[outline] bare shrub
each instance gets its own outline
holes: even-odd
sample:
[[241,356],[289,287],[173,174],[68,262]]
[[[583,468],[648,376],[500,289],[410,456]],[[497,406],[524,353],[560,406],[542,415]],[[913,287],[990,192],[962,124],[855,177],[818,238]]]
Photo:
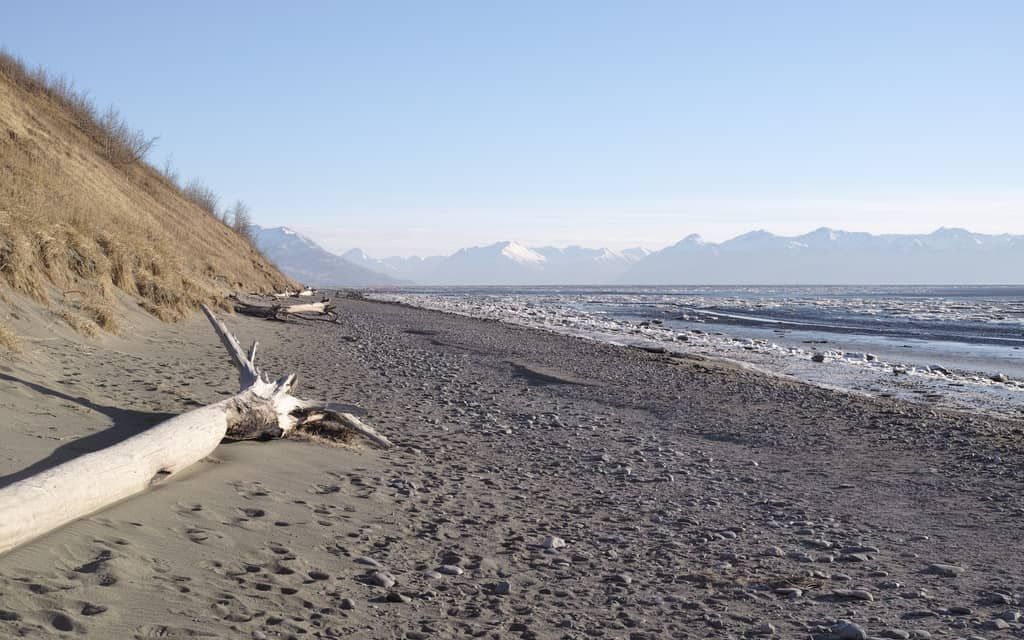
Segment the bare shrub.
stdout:
[[105,156],[114,166],[121,167],[144,160],[159,138],[147,138],[144,132],[130,127],[117,109],[112,106],[98,119],[99,131],[99,141],[104,151]]
[[208,187],[199,179],[192,179],[183,189],[183,195],[212,216],[217,217],[217,209],[219,198],[213,190]]
[[173,156],[169,156],[165,161],[163,167],[159,170],[162,176],[174,187],[179,190],[181,189],[179,172],[173,167]]
[[233,206],[225,212],[226,222],[241,236],[251,243],[254,241],[251,217],[248,206],[242,200],[237,200]]

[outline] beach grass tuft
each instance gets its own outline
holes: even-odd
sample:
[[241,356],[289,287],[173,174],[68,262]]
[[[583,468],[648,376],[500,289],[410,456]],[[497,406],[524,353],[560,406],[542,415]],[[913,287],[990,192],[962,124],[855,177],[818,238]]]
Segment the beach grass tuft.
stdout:
[[20,351],[21,345],[19,338],[11,329],[0,322],[0,351],[16,352]]

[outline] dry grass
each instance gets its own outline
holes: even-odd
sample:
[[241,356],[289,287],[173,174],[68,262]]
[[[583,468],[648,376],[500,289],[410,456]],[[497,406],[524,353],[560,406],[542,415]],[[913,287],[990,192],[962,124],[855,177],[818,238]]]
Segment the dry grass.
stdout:
[[[87,333],[95,326],[111,332],[118,330],[115,289],[129,293],[149,312],[166,321],[180,318],[202,303],[219,305],[228,293],[239,290],[260,291],[282,290],[294,285],[243,238],[206,209],[213,191],[203,192],[207,200],[200,205],[173,181],[141,160],[153,141],[130,129],[115,111],[99,116],[89,100],[73,90],[68,82],[48,78],[44,72],[28,72],[18,61],[0,51],[0,287],[6,285],[56,309],[69,324]],[[54,291],[79,292],[80,296],[54,296]]]
[[83,335],[91,337],[99,334],[99,328],[95,323],[88,319],[83,317],[72,311],[65,309],[58,311],[58,316],[69,326],[77,332]]
[[0,351],[4,351],[15,352],[20,351],[20,340],[9,328],[2,324],[0,324]]

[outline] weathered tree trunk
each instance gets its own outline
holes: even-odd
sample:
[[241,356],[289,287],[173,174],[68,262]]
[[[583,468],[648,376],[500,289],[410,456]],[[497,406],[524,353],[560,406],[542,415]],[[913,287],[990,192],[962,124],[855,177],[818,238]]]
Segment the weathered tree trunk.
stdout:
[[235,311],[240,314],[268,319],[285,321],[290,317],[325,316],[331,320],[336,319],[335,306],[325,299],[320,302],[289,305],[263,305],[253,304],[237,301],[234,306]]
[[218,318],[204,305],[204,311],[239,370],[240,393],[222,401],[184,413],[111,447],[84,455],[43,472],[0,489],[0,554],[70,522],[162,482],[210,454],[225,439],[266,439],[289,436],[299,430],[336,440],[355,434],[382,448],[392,444],[373,429],[331,403],[304,401],[288,394],[295,382],[295,375],[288,375],[271,383],[255,366],[256,343],[246,352]]

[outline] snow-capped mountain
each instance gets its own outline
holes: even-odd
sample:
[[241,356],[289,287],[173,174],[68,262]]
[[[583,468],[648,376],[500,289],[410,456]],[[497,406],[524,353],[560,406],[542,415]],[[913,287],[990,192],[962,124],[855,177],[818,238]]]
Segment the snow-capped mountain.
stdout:
[[791,237],[780,236],[764,231],[754,231],[718,244],[704,242],[697,236],[690,236],[676,244],[643,258],[617,280],[624,284],[982,284],[1019,283],[1024,279],[1024,236],[976,234],[962,229],[940,229],[928,235],[875,235],[822,228],[803,235]]
[[940,229],[928,235],[878,235],[821,228],[799,236],[781,236],[759,229],[720,243],[708,242],[695,233],[656,253],[638,247],[621,251],[580,247],[532,247],[509,241],[461,249],[448,256],[374,258],[355,248],[340,257],[329,253],[310,240],[284,228],[257,230],[258,245],[288,274],[300,280],[318,285],[381,286],[400,284],[439,285],[492,285],[723,284],[983,284],[1020,283],[1024,278],[1024,236],[976,234],[962,229]]
[[313,286],[350,286],[357,287],[401,284],[398,280],[390,276],[354,263],[327,251],[311,240],[286,227],[265,228],[253,225],[253,234],[257,247],[286,274],[299,282]]
[[607,249],[593,249],[576,246],[562,248],[552,247],[531,248],[517,242],[506,241],[484,246],[463,248],[448,256],[373,259],[358,249],[344,254],[347,258],[360,265],[396,277],[427,285],[498,285],[599,284],[612,282],[626,271],[630,265],[649,254],[648,250],[636,248],[618,252]]
[[398,277],[395,267],[382,260],[373,258],[360,249],[356,248],[348,251],[342,254],[341,258],[353,264],[372,271],[390,276]]
[[437,264],[430,274],[425,274],[427,282],[434,284],[508,285],[515,284],[538,284],[542,282],[546,264],[546,257],[516,242],[500,242],[486,246],[461,249]]

